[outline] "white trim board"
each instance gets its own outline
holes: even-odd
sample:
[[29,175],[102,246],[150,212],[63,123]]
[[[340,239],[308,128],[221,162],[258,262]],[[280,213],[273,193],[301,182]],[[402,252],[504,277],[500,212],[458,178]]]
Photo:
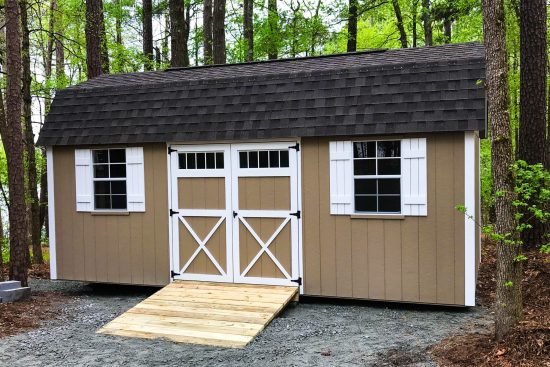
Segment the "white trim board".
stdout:
[[[465,243],[464,241],[465,255],[464,282],[465,286],[464,295],[464,302],[465,306],[475,306],[475,291],[476,285],[475,281],[476,277],[475,268],[476,256],[475,252],[476,230],[476,224],[474,220],[465,215]],[[476,184],[475,171],[477,162],[475,151],[476,137],[474,132],[465,132],[464,141],[464,206],[466,207],[468,214],[477,217],[476,198],[475,186]]]
[[55,207],[54,184],[54,172],[53,149],[52,146],[46,147],[47,168],[48,199],[48,218],[49,240],[50,271],[50,278],[53,280],[57,279],[56,245],[55,218]]

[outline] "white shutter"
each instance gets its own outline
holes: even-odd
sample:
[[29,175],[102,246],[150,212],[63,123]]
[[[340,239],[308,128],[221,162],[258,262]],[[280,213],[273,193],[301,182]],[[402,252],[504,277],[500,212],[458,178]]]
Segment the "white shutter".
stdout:
[[329,145],[330,175],[330,214],[352,214],[353,187],[352,146],[352,141],[331,141]]
[[127,207],[129,212],[145,212],[145,197],[144,174],[144,166],[143,147],[132,147],[130,148],[126,148],[126,168],[127,180]]
[[401,142],[402,168],[402,214],[409,216],[427,216],[427,177],[426,154],[426,138],[414,138],[412,139],[403,139]]
[[76,210],[81,212],[83,211],[93,211],[93,193],[92,186],[93,182],[92,175],[92,170],[91,163],[92,165],[91,149],[75,149],[75,166],[76,200]]

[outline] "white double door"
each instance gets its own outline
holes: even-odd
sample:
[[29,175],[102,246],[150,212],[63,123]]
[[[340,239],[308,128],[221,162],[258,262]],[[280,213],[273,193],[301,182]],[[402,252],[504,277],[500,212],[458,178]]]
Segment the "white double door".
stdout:
[[300,213],[298,189],[298,145],[291,142],[276,143],[187,145],[170,146],[171,198],[171,260],[173,279],[281,285],[296,285],[300,275],[299,244]]

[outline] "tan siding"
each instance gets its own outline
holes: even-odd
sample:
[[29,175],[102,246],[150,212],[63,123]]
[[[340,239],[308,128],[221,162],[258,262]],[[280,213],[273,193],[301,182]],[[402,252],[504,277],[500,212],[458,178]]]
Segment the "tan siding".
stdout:
[[149,145],[144,146],[144,155],[146,202],[146,213],[131,213],[125,216],[105,216],[82,212],[76,212],[75,194],[74,147],[54,147],[54,169],[56,220],[56,235],[58,278],[63,279],[121,283],[157,285],[168,284],[169,278],[168,209],[166,146],[161,144]]
[[464,203],[464,134],[433,134],[428,136],[427,157],[428,179],[428,217],[406,217],[402,219],[379,219],[329,215],[329,204],[328,138],[302,139],[303,224],[304,294],[447,304],[462,304],[464,300],[464,217],[455,210],[455,205]]

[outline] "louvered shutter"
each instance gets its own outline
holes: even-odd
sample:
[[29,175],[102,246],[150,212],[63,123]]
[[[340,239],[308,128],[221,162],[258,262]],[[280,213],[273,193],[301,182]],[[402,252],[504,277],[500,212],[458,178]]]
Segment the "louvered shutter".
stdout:
[[402,194],[403,214],[407,216],[427,216],[427,176],[426,153],[426,138],[414,138],[412,139],[403,139],[401,142],[402,168]]
[[145,211],[145,198],[144,175],[144,162],[143,147],[131,147],[126,149],[127,195],[127,207],[129,212],[141,212]]
[[75,166],[76,200],[76,210],[80,212],[93,211],[93,190],[92,186],[93,182],[92,175],[92,170],[91,163],[92,165],[91,149],[75,149]]
[[353,187],[352,146],[352,141],[331,141],[329,145],[330,175],[330,214],[352,214]]

